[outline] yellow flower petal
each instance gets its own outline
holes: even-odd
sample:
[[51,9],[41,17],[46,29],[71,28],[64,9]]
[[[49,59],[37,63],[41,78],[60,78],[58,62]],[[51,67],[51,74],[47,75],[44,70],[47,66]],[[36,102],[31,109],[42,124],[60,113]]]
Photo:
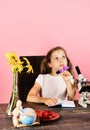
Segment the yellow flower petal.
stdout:
[[6,52],[8,53],[5,53],[5,55],[8,59],[8,62],[11,67],[11,69],[13,73],[18,72],[20,72],[25,68],[29,69],[27,71],[27,73],[33,72],[32,73],[34,72],[32,66],[30,65],[30,61],[26,58],[25,57],[23,58],[26,62],[26,64],[24,67],[23,64],[24,62],[19,59],[16,54],[17,53],[12,52],[10,53]]

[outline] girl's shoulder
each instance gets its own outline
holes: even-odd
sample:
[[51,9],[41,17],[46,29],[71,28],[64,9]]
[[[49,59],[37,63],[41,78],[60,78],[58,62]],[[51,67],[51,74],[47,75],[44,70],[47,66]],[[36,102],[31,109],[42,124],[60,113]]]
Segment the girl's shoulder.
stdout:
[[40,84],[40,86],[43,86],[44,77],[48,74],[39,74],[35,81],[36,82]]
[[37,78],[38,78],[41,77],[39,78],[47,77],[49,75],[47,74],[39,74]]
[[49,76],[49,74],[39,74],[36,79],[37,80],[43,80],[44,78],[48,78]]
[[62,76],[56,76],[55,74],[55,76],[48,74],[39,74],[37,78],[38,79],[42,80],[45,79],[62,79]]

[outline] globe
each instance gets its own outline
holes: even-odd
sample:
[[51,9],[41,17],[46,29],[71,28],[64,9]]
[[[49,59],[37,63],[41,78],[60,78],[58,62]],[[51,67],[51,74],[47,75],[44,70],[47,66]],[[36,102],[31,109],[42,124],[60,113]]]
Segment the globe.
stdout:
[[20,119],[21,123],[26,124],[24,125],[28,125],[33,124],[36,119],[37,115],[36,117],[36,111],[35,113],[34,109],[30,108],[24,108],[23,110],[22,108],[22,113],[20,113]]

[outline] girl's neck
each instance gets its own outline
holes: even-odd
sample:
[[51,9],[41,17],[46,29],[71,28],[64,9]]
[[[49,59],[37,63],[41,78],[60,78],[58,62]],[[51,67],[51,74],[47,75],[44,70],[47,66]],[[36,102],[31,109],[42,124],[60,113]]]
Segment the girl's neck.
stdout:
[[50,75],[55,76],[58,74],[55,72],[51,72]]

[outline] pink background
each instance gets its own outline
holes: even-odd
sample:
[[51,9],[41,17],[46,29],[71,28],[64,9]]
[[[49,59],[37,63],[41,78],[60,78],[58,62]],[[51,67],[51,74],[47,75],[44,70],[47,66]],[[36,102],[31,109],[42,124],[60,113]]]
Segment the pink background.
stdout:
[[0,103],[7,103],[9,100],[12,88],[12,74],[10,68],[10,66],[8,66],[7,60],[5,56],[5,52],[16,52],[18,56],[23,55],[45,55],[50,48],[57,46],[61,46],[65,48],[66,49],[69,56],[75,67],[78,64],[84,76],[89,80],[90,80],[90,74],[89,72],[90,62],[89,58],[90,54],[89,43],[90,45],[90,0],[13,0],[0,0],[0,54]]

